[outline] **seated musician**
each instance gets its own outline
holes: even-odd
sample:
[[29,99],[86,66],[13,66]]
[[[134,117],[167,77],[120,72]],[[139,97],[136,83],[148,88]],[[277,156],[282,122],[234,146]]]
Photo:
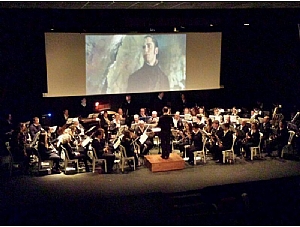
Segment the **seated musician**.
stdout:
[[219,123],[223,123],[223,116],[222,116],[219,108],[214,108],[214,114],[215,118],[214,119],[219,121]]
[[239,115],[238,111],[235,106],[233,106],[231,114],[232,116],[236,116],[239,117]]
[[143,157],[143,155],[147,155],[152,148],[153,148],[154,144],[153,140],[154,136],[154,134],[150,128],[148,126],[146,129],[144,121],[140,120],[139,122],[139,126],[135,128],[135,132],[134,130],[135,135],[143,139],[142,136],[144,133],[147,137],[146,140],[141,142],[141,139],[138,139],[137,142],[140,147],[140,153]]
[[23,163],[25,173],[28,170],[29,166],[29,161],[30,161],[29,157],[30,155],[27,149],[26,150],[26,145],[29,138],[29,136],[27,128],[25,124],[24,123],[20,123],[18,127],[13,129],[10,141],[9,142],[10,149],[13,157],[14,159],[14,161],[21,162]]
[[174,115],[173,119],[174,129],[183,130],[184,127],[182,119],[180,117],[180,113],[181,112],[177,111],[176,112]]
[[245,140],[243,144],[243,147],[246,153],[246,158],[249,159],[251,155],[250,147],[254,147],[258,146],[260,140],[260,136],[257,123],[255,122],[253,123],[251,123],[251,129],[249,133],[247,133]]
[[213,160],[218,160],[219,157],[218,156],[220,139],[222,138],[224,134],[223,129],[224,128],[220,127],[219,122],[218,120],[214,120],[212,123],[212,126],[211,133],[208,134],[209,138],[209,143],[205,144],[212,155],[213,156]]
[[109,129],[112,135],[117,135],[118,132],[121,126],[121,118],[119,114],[117,113],[116,113],[114,118],[110,125]]
[[249,131],[249,127],[247,125],[247,121],[245,120],[243,120],[242,123],[239,128],[236,129],[236,138],[234,146],[234,153],[238,156],[242,155],[241,154],[241,150],[244,139],[245,141],[246,136]]
[[[95,150],[98,158],[101,159],[106,159],[107,163],[107,173],[111,173],[113,168],[115,157],[115,156],[112,151],[112,148],[107,145],[106,146],[105,133],[104,129],[99,128],[95,133],[94,135],[94,139],[92,141],[92,146]],[[103,168],[104,170],[104,165]]]
[[152,125],[152,127],[157,127],[158,121],[159,121],[159,117],[157,115],[157,111],[152,111],[151,116],[148,120],[148,122],[147,123]]
[[193,152],[198,150],[199,151],[203,149],[202,133],[200,131],[200,125],[195,123],[194,123],[192,127],[193,130],[190,137],[192,145],[189,146],[186,151],[189,158],[188,162],[190,163],[188,164],[194,165],[194,154]]
[[280,121],[279,124],[279,126],[275,135],[272,135],[270,136],[271,140],[266,149],[268,157],[269,156],[271,156],[272,151],[277,150],[279,155],[283,148],[283,147],[288,144],[289,137],[289,133],[285,122],[284,121]]
[[38,117],[34,117],[33,119],[33,123],[29,126],[29,132],[32,140],[34,140],[36,133],[40,131],[42,128],[41,124],[39,123],[39,119]]
[[104,113],[102,115],[101,113],[100,120],[100,124],[101,128],[103,128],[105,132],[105,136],[107,140],[108,139],[108,135],[109,127],[111,123],[111,122],[108,116],[108,112],[106,110],[102,112]]
[[140,110],[139,114],[140,118],[146,118],[147,117],[146,108],[140,108]]
[[272,128],[271,128],[272,126],[270,122],[269,116],[265,116],[263,119],[263,123],[261,124],[260,125],[259,131],[264,134],[263,135],[263,136],[261,140],[261,144],[262,150],[266,150],[266,147],[269,146],[269,137],[271,136],[272,132]]
[[207,115],[205,111],[205,107],[204,106],[200,106],[199,109],[199,114],[203,119],[203,117],[207,117]]
[[84,136],[84,132],[85,130],[83,126],[82,125],[81,123],[80,125],[78,118],[74,118],[71,126],[69,127],[73,127],[74,131],[74,135],[75,137],[79,137]]
[[53,164],[52,173],[60,173],[60,164],[59,166],[60,156],[57,154],[59,153],[56,149],[50,142],[50,137],[47,135],[50,134],[50,129],[49,127],[45,127],[45,130],[42,130],[40,135],[39,136],[38,147],[38,151],[43,161],[44,160],[53,160],[54,166]]
[[120,117],[120,121],[123,122],[127,121],[126,120],[126,115],[124,113],[122,108],[120,108],[122,107],[118,108],[117,113],[118,113]]
[[131,124],[131,128],[135,130],[136,127],[138,127],[139,121],[139,116],[140,115],[136,114],[133,116],[133,120]]
[[63,134],[58,137],[58,142],[57,147],[63,146],[66,150],[70,159],[79,159],[79,160],[84,162],[85,166],[86,172],[89,172],[89,167],[87,163],[87,160],[88,158],[86,154],[84,154],[84,148],[81,153],[78,149],[78,139],[77,141],[74,135],[75,130],[74,127],[72,127],[64,130]]
[[123,133],[124,136],[122,137],[121,144],[125,149],[125,150],[127,157],[134,157],[135,159],[136,167],[138,164],[138,158],[135,152],[134,153],[134,148],[132,134],[129,130],[124,130]]
[[223,126],[223,133],[224,133],[220,138],[219,136],[218,146],[215,152],[215,156],[217,160],[216,164],[217,163],[222,163],[222,151],[226,150],[230,150],[232,146],[233,140],[233,132],[229,130],[230,125],[228,124],[230,123],[224,123]]
[[184,125],[184,126],[183,130],[180,130],[179,133],[178,144],[180,152],[183,153],[186,145],[190,145],[192,144],[191,137],[193,130],[192,124],[187,122]]

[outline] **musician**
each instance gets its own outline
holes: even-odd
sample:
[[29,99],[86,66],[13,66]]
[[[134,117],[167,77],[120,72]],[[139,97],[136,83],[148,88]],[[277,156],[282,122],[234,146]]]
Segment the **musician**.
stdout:
[[138,161],[138,158],[135,152],[134,151],[133,139],[132,134],[129,130],[128,131],[127,129],[123,131],[123,135],[125,135],[122,137],[121,144],[125,149],[125,150],[127,157],[134,157],[136,165],[137,165]]
[[159,119],[159,117],[157,115],[157,111],[152,111],[151,116],[148,120],[147,124],[148,122],[148,124],[152,124],[152,127],[156,127],[158,123]]
[[211,132],[213,128],[212,124],[213,122],[211,118],[208,118],[206,122],[206,127],[205,125],[204,129],[207,133],[211,133]]
[[[95,133],[94,135],[94,139],[92,141],[92,146],[95,150],[98,158],[101,159],[106,159],[107,163],[107,173],[112,173],[115,157],[115,156],[112,152],[112,148],[107,145],[105,137],[105,133],[104,129],[99,128]],[[104,165],[103,168],[104,170]]]
[[233,106],[231,114],[233,116],[238,116],[239,117],[238,111],[235,106]]
[[246,158],[249,159],[250,159],[251,154],[250,147],[254,147],[258,146],[260,139],[260,135],[257,123],[255,122],[253,123],[251,123],[251,129],[249,133],[247,133],[245,141],[243,145],[243,147],[246,153]]
[[272,128],[270,121],[269,116],[265,116],[263,119],[263,123],[259,125],[261,126],[260,127],[259,131],[264,134],[263,135],[263,136],[261,140],[262,148],[264,150],[269,142],[269,137],[270,137],[272,133],[272,129],[271,126]]
[[26,172],[28,170],[29,166],[29,161],[30,161],[29,157],[28,150],[26,150],[26,145],[29,138],[29,135],[28,130],[25,124],[24,123],[20,123],[18,127],[13,129],[10,142],[9,143],[12,155],[14,159],[14,161],[21,161],[23,164],[24,168],[24,172]]
[[241,154],[241,150],[244,139],[245,141],[246,136],[249,132],[249,127],[247,125],[247,121],[245,120],[243,120],[239,128],[236,129],[236,138],[234,148],[234,153],[238,156],[242,155]]
[[208,149],[212,154],[213,158],[213,160],[218,160],[219,145],[220,141],[224,134],[223,129],[224,128],[220,127],[219,122],[218,120],[214,120],[212,123],[212,126],[211,133],[208,134],[209,138],[209,143],[206,144],[206,145]]
[[[64,130],[63,134],[58,137],[58,145],[57,143],[58,148],[61,146],[63,146],[66,150],[70,159],[77,159],[84,162],[86,172],[90,172],[89,167],[87,163],[88,158],[84,151],[84,150],[81,152],[79,152],[78,147],[78,139],[77,141],[74,135],[75,129],[75,127],[73,126]],[[60,148],[59,151],[60,153]]]
[[52,133],[50,133],[50,129],[49,127],[45,127],[45,129],[41,130],[41,132],[39,136],[38,145],[38,151],[43,161],[44,160],[53,160],[54,166],[53,164],[52,173],[60,173],[60,164],[59,166],[60,156],[57,154],[59,153],[56,149],[50,142],[50,137],[47,135]]
[[38,117],[34,117],[33,119],[33,123],[29,126],[29,131],[32,141],[35,137],[36,133],[40,131],[42,128],[41,124],[39,123],[39,119]]
[[137,128],[139,124],[139,115],[137,114],[136,113],[133,117],[134,120],[133,120],[131,124],[131,128],[135,130],[136,126]]
[[205,107],[204,106],[200,106],[199,109],[199,114],[202,118],[207,117],[206,110],[205,112]]
[[106,110],[102,112],[104,113],[100,116],[100,126],[103,130],[104,129],[105,133],[105,137],[108,141],[109,137],[108,134],[110,123],[111,125],[111,121],[110,121],[108,116],[108,112]]
[[181,99],[180,100],[178,108],[179,108],[181,114],[182,113],[183,113],[185,108],[189,108],[190,106],[189,102],[188,102],[185,94],[183,93],[181,93],[180,96]]
[[178,139],[179,143],[179,148],[180,152],[184,152],[184,149],[185,145],[190,145],[192,144],[191,137],[193,130],[192,124],[188,122],[187,121],[184,125],[184,129],[180,131],[179,130],[179,135],[180,135]]
[[160,135],[162,152],[162,158],[164,159],[168,159],[171,149],[170,141],[171,137],[171,129],[173,126],[173,122],[172,118],[169,114],[168,115],[169,111],[168,107],[165,106],[163,109],[163,115],[159,117],[158,127],[162,128],[161,129]]
[[173,121],[174,129],[183,130],[184,126],[181,118],[180,117],[180,112],[178,111],[176,111],[175,115],[174,113]]
[[220,124],[221,123],[223,122],[223,117],[222,116],[219,108],[214,108],[214,112],[215,120],[218,120]]
[[167,103],[164,97],[164,92],[159,92],[157,96],[157,97],[154,98],[152,102],[153,106],[152,105],[152,110],[158,111],[157,112],[157,116],[161,117],[160,116],[164,113],[162,113],[162,109],[167,105]]
[[81,99],[81,102],[78,108],[78,114],[77,112],[78,117],[83,118],[87,118],[88,114],[92,112],[92,107],[91,109],[87,102],[87,100],[85,97]]
[[147,117],[146,108],[140,108],[139,117],[142,118],[146,118]]
[[62,115],[59,115],[57,120],[57,124],[59,127],[63,127],[66,123],[69,117],[69,111],[68,109],[64,109]]
[[202,133],[200,131],[200,125],[195,123],[194,123],[192,128],[193,130],[191,134],[191,141],[192,145],[186,149],[187,155],[189,157],[189,161],[188,159],[189,164],[194,165],[194,156],[193,152],[198,150],[202,150],[203,148]]
[[115,116],[113,120],[110,125],[109,130],[110,130],[112,135],[116,135],[118,131],[121,126],[121,119],[119,114],[117,113],[113,116]]
[[72,122],[72,125],[69,127],[74,126],[75,132],[74,130],[75,137],[78,136],[83,136],[84,134],[85,129],[84,128],[80,123],[78,119],[79,118],[74,118]]
[[277,150],[279,155],[283,148],[283,147],[288,144],[289,134],[286,124],[284,121],[280,121],[279,124],[279,126],[275,135],[271,135],[271,140],[269,144],[268,143],[266,149],[268,157],[269,156],[271,156],[272,151]]
[[222,163],[222,151],[226,150],[230,150],[232,146],[233,140],[233,132],[229,130],[230,125],[228,124],[230,123],[224,123],[223,126],[223,132],[224,134],[220,137],[218,137],[219,141],[218,142],[218,149],[216,151],[216,156],[217,162],[215,163]]
[[122,125],[126,124],[126,115],[124,113],[122,108],[120,108],[122,107],[118,108],[117,113],[119,114],[121,123]]
[[136,136],[141,138],[142,135],[145,134],[147,135],[147,138],[143,143],[139,140],[137,140],[137,142],[140,147],[140,152],[142,156],[145,155],[147,155],[152,148],[153,148],[154,144],[153,140],[154,134],[148,126],[146,129],[144,121],[140,120],[139,122],[139,126],[135,128],[134,133]]
[[134,115],[136,109],[135,106],[134,101],[133,103],[131,95],[127,94],[125,98],[125,102],[123,102],[121,107],[123,110],[123,112],[125,116],[126,120],[126,124],[129,128],[130,126],[130,124],[132,120],[132,116]]

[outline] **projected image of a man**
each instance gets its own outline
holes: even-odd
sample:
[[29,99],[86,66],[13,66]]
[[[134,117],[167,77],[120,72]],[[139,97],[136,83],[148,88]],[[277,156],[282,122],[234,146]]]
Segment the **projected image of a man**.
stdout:
[[169,81],[168,78],[161,69],[159,65],[158,57],[159,51],[158,43],[155,37],[151,36],[152,35],[148,35],[144,37],[143,53],[144,61],[144,65],[138,70],[129,76],[128,83],[127,92],[137,91],[140,92],[164,91],[166,91],[170,89]]

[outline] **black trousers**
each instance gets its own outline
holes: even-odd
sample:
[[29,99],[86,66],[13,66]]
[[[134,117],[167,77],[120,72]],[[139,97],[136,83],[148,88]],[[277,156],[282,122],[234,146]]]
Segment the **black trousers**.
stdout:
[[169,132],[161,132],[160,136],[161,142],[162,153],[162,157],[166,159],[169,158],[169,155],[171,151],[171,147],[170,143],[171,137],[171,133]]

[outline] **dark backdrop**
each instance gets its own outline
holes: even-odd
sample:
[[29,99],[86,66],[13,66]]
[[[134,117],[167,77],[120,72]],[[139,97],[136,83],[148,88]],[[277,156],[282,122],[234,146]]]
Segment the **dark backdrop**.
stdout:
[[[0,110],[2,114],[11,112],[16,120],[30,120],[34,116],[40,116],[46,113],[52,113],[54,117],[65,108],[72,110],[79,106],[81,97],[43,98],[42,93],[47,92],[44,32],[49,32],[52,27],[58,32],[149,32],[150,28],[158,32],[172,32],[175,26],[179,31],[188,32],[198,32],[215,31],[222,32],[221,83],[225,88],[217,90],[191,91],[184,92],[193,104],[204,105],[209,109],[218,106],[229,109],[233,106],[251,108],[257,100],[262,101],[270,110],[276,102],[282,104],[285,109],[289,111],[299,106],[299,32],[298,28],[300,11],[296,9],[284,9],[202,10],[98,10],[2,9],[0,13],[0,79]],[[95,101],[111,103],[112,108],[116,109],[125,99],[125,94],[119,95],[90,96],[86,99],[92,106]],[[138,106],[150,106],[151,99],[157,94],[133,94],[132,97],[136,102]],[[165,96],[174,111],[181,92],[168,92]],[[247,22],[250,26],[243,26]],[[213,27],[208,26],[212,23]]]

